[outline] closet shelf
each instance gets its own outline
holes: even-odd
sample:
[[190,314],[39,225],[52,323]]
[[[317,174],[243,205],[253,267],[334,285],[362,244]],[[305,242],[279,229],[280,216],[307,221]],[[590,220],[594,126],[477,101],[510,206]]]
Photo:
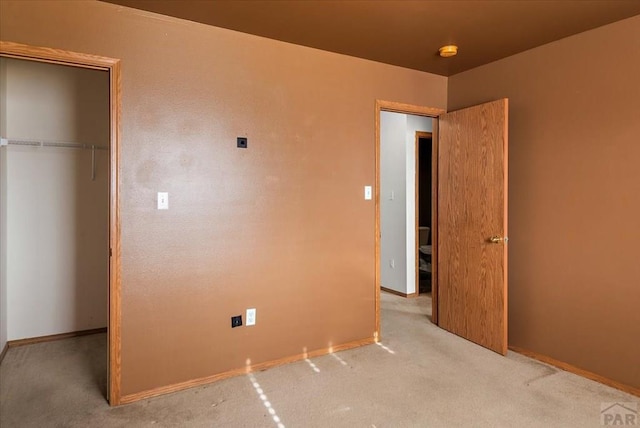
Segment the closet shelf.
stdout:
[[79,149],[102,150],[109,150],[109,147],[103,146],[80,143],[55,141],[33,140],[14,139],[0,138],[0,146],[15,145],[21,146],[44,147],[70,148]]

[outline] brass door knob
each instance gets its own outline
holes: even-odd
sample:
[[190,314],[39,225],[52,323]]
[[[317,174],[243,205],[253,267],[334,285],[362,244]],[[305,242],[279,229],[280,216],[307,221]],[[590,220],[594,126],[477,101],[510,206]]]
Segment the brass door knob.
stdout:
[[508,241],[508,237],[493,236],[489,238],[489,242],[497,244],[504,242],[506,243]]

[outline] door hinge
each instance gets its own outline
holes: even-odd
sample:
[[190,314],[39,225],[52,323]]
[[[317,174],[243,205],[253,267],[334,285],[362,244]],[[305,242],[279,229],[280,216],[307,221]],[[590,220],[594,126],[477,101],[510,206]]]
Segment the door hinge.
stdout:
[[109,248],[109,256],[112,257],[112,248]]

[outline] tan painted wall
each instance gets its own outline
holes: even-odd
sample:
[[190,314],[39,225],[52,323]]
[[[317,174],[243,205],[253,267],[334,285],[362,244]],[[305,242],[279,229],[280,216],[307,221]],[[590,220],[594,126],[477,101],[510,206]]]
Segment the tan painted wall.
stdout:
[[[446,79],[441,77],[172,19],[97,2],[4,2],[0,3],[0,38],[4,40],[122,58],[123,83],[121,161],[122,265],[122,388],[125,395],[243,367],[248,360],[258,363],[373,336],[374,328],[374,203],[363,199],[363,186],[375,184],[374,102],[381,99],[446,108]],[[230,318],[250,307],[257,308],[257,326],[230,329]],[[155,210],[157,191],[169,191],[169,211]],[[248,136],[249,149],[236,149],[236,136]]]
[[509,273],[509,343],[543,354],[634,387],[640,386],[640,155],[640,16],[580,34],[449,78],[449,110],[456,109],[503,97],[510,98],[509,208],[510,214]]

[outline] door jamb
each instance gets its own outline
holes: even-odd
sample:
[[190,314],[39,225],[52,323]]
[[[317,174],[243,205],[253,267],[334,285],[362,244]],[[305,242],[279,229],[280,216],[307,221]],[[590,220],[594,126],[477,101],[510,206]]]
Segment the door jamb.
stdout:
[[109,72],[110,122],[110,190],[109,239],[110,250],[109,267],[108,332],[108,400],[111,407],[120,404],[121,393],[121,246],[119,196],[119,126],[121,106],[121,75],[120,60],[101,56],[73,52],[60,49],[33,46],[0,40],[0,56],[5,57],[107,71]]
[[[430,117],[436,119],[442,114],[446,112],[444,109],[414,105],[396,102],[380,100],[376,100],[375,105],[375,172],[376,176],[375,187],[375,323],[374,340],[379,341],[381,337],[380,332],[380,233],[380,121],[380,115],[381,111],[386,111]],[[437,281],[436,270],[433,268],[432,277],[432,322],[437,324]],[[432,232],[432,266],[437,264],[437,234]],[[435,120],[432,132],[433,153],[434,159],[437,159],[437,120]],[[432,211],[433,212],[432,225],[437,221],[437,192],[432,196],[433,200]],[[434,168],[433,177],[437,177],[437,169]]]

